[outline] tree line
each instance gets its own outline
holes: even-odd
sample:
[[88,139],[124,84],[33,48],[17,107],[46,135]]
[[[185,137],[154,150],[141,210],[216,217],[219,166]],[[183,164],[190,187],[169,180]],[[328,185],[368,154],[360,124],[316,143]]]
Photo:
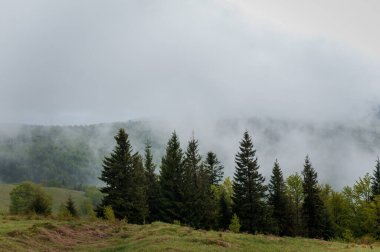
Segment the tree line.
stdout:
[[98,216],[104,216],[104,208],[111,209],[117,219],[126,219],[131,223],[142,224],[158,221],[183,224],[199,229],[228,230],[254,233],[264,233],[289,236],[301,236],[326,239],[337,238],[353,241],[357,238],[380,239],[380,162],[378,158],[372,177],[368,174],[358,180],[353,187],[346,186],[341,192],[336,192],[327,184],[323,185],[318,183],[317,173],[312,164],[310,158],[306,156],[302,173],[296,173],[284,178],[279,161],[275,160],[270,179],[267,184],[261,172],[252,139],[248,132],[244,133],[235,157],[235,169],[232,182],[229,178],[224,179],[224,168],[213,151],[208,152],[203,159],[200,154],[198,140],[193,137],[188,141],[186,150],[182,150],[177,134],[173,132],[167,143],[165,152],[162,158],[159,173],[156,172],[157,165],[153,161],[151,146],[147,142],[144,155],[133,151],[128,135],[124,129],[120,129],[115,137],[116,145],[112,153],[104,158],[102,172],[100,178],[105,184],[100,191],[105,194],[102,202],[96,208]]

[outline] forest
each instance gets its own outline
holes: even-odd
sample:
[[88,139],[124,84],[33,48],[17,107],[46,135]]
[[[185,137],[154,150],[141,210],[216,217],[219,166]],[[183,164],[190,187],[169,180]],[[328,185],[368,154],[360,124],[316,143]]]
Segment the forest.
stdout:
[[199,152],[198,140],[194,136],[188,141],[186,150],[182,150],[178,135],[174,131],[168,141],[158,171],[151,150],[151,146],[147,143],[143,154],[134,151],[127,133],[124,129],[120,129],[115,137],[116,144],[112,152],[104,158],[100,179],[105,183],[101,190],[104,195],[102,202],[96,207],[97,215],[102,218],[110,212],[118,219],[125,219],[130,223],[143,224],[159,221],[182,224],[198,229],[215,230],[228,230],[235,232],[273,234],[283,236],[302,236],[323,239],[340,239],[351,242],[359,238],[369,240],[380,240],[380,162],[378,158],[374,164],[374,168],[362,177],[358,178],[354,185],[345,187],[340,191],[334,191],[329,184],[319,184],[317,171],[309,156],[305,156],[303,169],[285,178],[282,173],[280,160],[273,160],[272,174],[268,182],[262,175],[252,137],[247,131],[244,132],[235,156],[235,167],[233,179],[224,178],[224,168],[215,153],[210,151],[203,158]]

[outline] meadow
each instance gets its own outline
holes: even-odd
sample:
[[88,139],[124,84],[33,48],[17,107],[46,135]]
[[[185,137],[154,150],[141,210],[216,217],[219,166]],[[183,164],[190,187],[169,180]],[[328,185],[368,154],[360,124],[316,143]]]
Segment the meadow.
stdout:
[[[52,213],[55,214],[58,212],[61,204],[66,202],[67,199],[70,195],[76,204],[79,208],[83,203],[84,201],[89,199],[85,196],[85,192],[67,189],[51,187],[43,187],[43,189],[52,199]],[[12,184],[0,184],[0,213],[6,213],[9,211],[10,199],[9,193],[16,186]]]
[[327,241],[297,237],[280,237],[269,235],[262,235],[238,234],[230,232],[225,232],[198,230],[184,226],[159,222],[143,225],[135,225],[122,221],[108,221],[99,219],[75,218],[59,219],[57,215],[60,204],[65,202],[70,194],[78,207],[87,199],[83,192],[59,188],[44,187],[43,190],[53,198],[53,216],[46,217],[34,215],[30,216],[16,216],[7,214],[10,202],[9,193],[15,185],[2,184],[0,188],[0,251],[195,251],[199,252],[204,251],[307,251],[380,251],[380,243],[367,244],[365,240],[362,244],[347,243],[336,241]]
[[337,242],[331,242],[313,239],[281,237],[261,235],[238,234],[226,232],[196,230],[178,225],[156,222],[145,225],[135,225],[122,222],[111,222],[100,220],[93,221],[84,219],[60,220],[52,218],[32,218],[9,216],[1,216],[0,221],[0,251],[122,251],[226,251],[311,251],[380,251],[380,244],[353,244]]

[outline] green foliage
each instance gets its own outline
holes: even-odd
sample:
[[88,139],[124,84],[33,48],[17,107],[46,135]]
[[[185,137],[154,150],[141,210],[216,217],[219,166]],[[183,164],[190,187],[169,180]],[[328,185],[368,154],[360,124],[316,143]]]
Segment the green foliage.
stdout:
[[220,163],[215,153],[211,152],[208,152],[206,156],[206,159],[204,163],[206,169],[209,175],[210,179],[210,183],[213,185],[217,185],[222,181],[224,173],[223,169],[225,168],[220,164]]
[[376,163],[375,170],[373,172],[371,188],[372,192],[371,190],[372,195],[377,196],[375,195],[380,195],[380,161],[379,156],[377,160],[376,159]]
[[352,214],[349,203],[343,194],[338,192],[333,191],[329,186],[324,186],[321,191],[322,199],[327,209],[327,212],[331,221],[333,232],[337,238],[338,237],[345,239],[343,240],[349,241],[349,235],[353,236],[352,233],[349,229],[352,218]]
[[100,204],[102,200],[104,195],[101,192],[98,187],[92,186],[87,186],[84,188],[85,196],[90,199],[92,204],[95,206],[99,205]]
[[69,128],[68,132],[72,131],[73,134],[67,134],[63,127],[50,126],[52,127],[36,126],[23,126],[18,137],[0,138],[0,150],[2,154],[0,157],[0,180],[8,183],[15,182],[20,182],[24,180],[30,180],[47,186],[66,187],[73,187],[88,182],[95,177],[95,172],[94,168],[99,166],[89,143],[88,139],[83,136],[78,137],[74,132],[80,128]]
[[149,208],[147,198],[147,187],[146,176],[141,156],[135,155],[133,158],[133,167],[131,179],[129,184],[127,184],[128,188],[128,194],[129,200],[127,203],[129,209],[126,216],[123,218],[127,218],[130,223],[141,224],[145,224],[149,212]]
[[229,178],[230,177],[227,177],[219,188],[220,192],[219,201],[219,213],[218,228],[223,230],[227,230],[229,228],[231,217],[232,219],[232,184]]
[[171,223],[175,220],[183,221],[182,212],[184,207],[183,200],[184,202],[183,187],[183,181],[184,171],[182,162],[183,156],[179,141],[176,133],[174,132],[168,142],[166,148],[166,152],[162,159],[159,184],[160,186],[160,219],[167,222]]
[[88,218],[92,220],[95,220],[96,218],[96,214],[94,210],[94,207],[91,201],[89,200],[85,200],[87,201],[82,202],[82,207],[81,205],[83,215],[84,215]]
[[283,175],[281,169],[277,160],[276,161],[272,171],[272,175],[268,186],[269,190],[269,204],[272,210],[272,217],[275,223],[274,229],[276,234],[283,235],[292,235],[292,219],[290,214],[286,192],[285,181],[284,183]]
[[232,217],[231,222],[230,226],[229,224],[229,229],[231,232],[238,233],[240,232],[240,228],[241,228],[240,222],[238,217],[235,213]]
[[71,214],[65,205],[65,204],[62,203],[59,208],[59,210],[57,216],[59,220],[63,220],[72,219],[73,216]]
[[148,222],[151,222],[159,220],[159,207],[160,201],[159,203],[160,198],[159,189],[158,178],[155,172],[156,165],[153,162],[153,155],[151,151],[151,146],[147,141],[145,148],[144,168],[145,170],[147,186],[147,199],[149,211],[148,216]]
[[318,186],[317,175],[316,171],[313,168],[308,156],[307,156],[305,160],[304,169],[302,173],[304,178],[303,184],[304,196],[304,201],[302,207],[302,213],[304,221],[304,225],[307,236],[313,238],[329,238],[331,230],[330,229],[330,222],[322,200],[320,196],[320,190]]
[[253,146],[252,140],[247,131],[246,131],[240,144],[239,151],[236,155],[235,159],[236,165],[234,176],[233,189],[233,198],[236,214],[240,219],[242,231],[245,231],[253,233],[264,230],[266,225],[266,209],[264,200],[266,188],[263,184],[264,182],[264,177],[258,171],[259,167]]
[[301,235],[303,230],[302,227],[302,206],[304,198],[303,189],[303,181],[301,176],[296,172],[295,174],[289,176],[286,181],[286,192],[288,200],[289,206],[289,210],[291,211],[291,215],[293,218],[293,234],[297,235]]
[[70,194],[66,202],[65,207],[70,215],[73,217],[78,217],[78,212],[75,205],[74,200],[73,202],[72,198]]
[[367,203],[369,203],[371,200],[372,196],[371,181],[371,177],[368,172],[367,172],[363,178],[359,177],[358,182],[357,180],[353,187],[354,193],[354,201],[355,201],[360,204]]
[[[100,178],[106,185],[100,189],[105,195],[100,206],[112,206],[115,216],[120,219],[126,218],[132,223],[144,223],[148,212],[147,205],[146,193],[145,172],[143,166],[141,157],[136,153],[132,155],[132,148],[127,135],[124,129],[119,129],[118,134],[115,136],[116,144],[114,151],[108,156],[104,158],[102,174]],[[102,215],[102,213],[98,211],[98,215]],[[102,207],[99,208],[101,212]]]
[[215,208],[213,204],[211,187],[209,173],[204,169],[198,149],[198,141],[193,137],[188,144],[183,164],[184,169],[183,184],[183,198],[184,207],[182,210],[182,217],[184,223],[197,228],[203,228],[208,229],[212,226],[213,218],[211,210]]
[[10,207],[10,214],[30,214],[32,213],[46,215],[51,214],[51,198],[47,196],[45,192],[39,186],[34,184],[30,182],[24,182],[14,188],[10,193],[10,198],[11,202]]
[[103,211],[104,211],[103,214],[105,219],[111,222],[115,222],[115,216],[112,206],[104,206]]

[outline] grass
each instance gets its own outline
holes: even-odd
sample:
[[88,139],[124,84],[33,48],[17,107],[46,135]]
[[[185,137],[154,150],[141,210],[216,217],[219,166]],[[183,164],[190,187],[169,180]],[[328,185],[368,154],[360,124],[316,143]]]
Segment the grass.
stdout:
[[[186,227],[158,222],[147,225],[133,225],[122,222],[108,222],[100,220],[89,220],[83,219],[61,220],[55,218],[10,216],[5,214],[0,215],[0,251],[102,251],[106,252],[127,251],[194,251],[198,252],[207,251],[279,251],[283,252],[302,251],[380,251],[380,244],[366,245],[361,245],[336,242],[330,242],[312,239],[240,234],[224,232],[196,230]],[[57,213],[60,204],[66,201],[67,197],[71,195],[78,207],[86,198],[82,192],[58,188],[43,188],[53,199],[53,214]],[[9,193],[15,185],[1,185],[0,186],[0,213],[7,213],[9,206]]]
[[[51,196],[53,200],[52,204],[52,208],[53,214],[58,212],[60,205],[66,201],[69,195],[71,195],[78,209],[80,207],[83,201],[87,199],[84,195],[84,192],[72,190],[61,188],[47,187],[42,188],[47,194]],[[0,213],[6,213],[9,211],[10,199],[9,194],[16,185],[8,184],[0,184]]]
[[194,251],[198,252],[207,251],[279,251],[283,252],[302,251],[380,251],[380,245],[360,245],[300,238],[281,237],[258,235],[238,234],[222,232],[196,230],[186,227],[158,222],[147,225],[133,225],[120,222],[112,223],[100,220],[90,221],[83,219],[64,221],[53,219],[28,219],[20,217],[2,216],[0,220],[0,251],[102,251],[106,252],[127,251]]

